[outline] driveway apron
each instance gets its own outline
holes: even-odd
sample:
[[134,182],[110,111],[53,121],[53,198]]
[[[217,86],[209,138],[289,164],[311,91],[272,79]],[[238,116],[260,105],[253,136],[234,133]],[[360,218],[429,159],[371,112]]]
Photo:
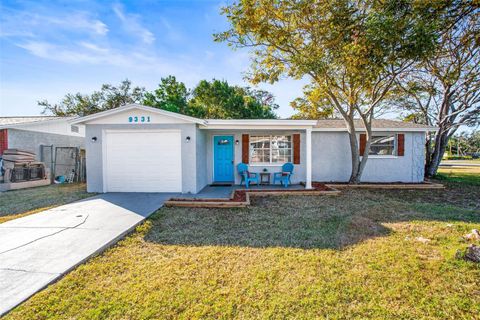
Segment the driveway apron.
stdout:
[[134,228],[146,218],[162,206],[164,201],[175,195],[166,193],[109,193],[86,199],[0,224],[0,316],[7,312],[94,255],[100,252],[120,239]]

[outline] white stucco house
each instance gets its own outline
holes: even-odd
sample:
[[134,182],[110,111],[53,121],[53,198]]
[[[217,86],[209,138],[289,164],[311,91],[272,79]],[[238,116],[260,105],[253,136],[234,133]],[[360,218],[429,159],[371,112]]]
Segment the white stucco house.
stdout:
[[[89,192],[170,192],[197,193],[211,183],[240,183],[240,178],[236,171],[236,165],[241,162],[248,163],[252,172],[259,172],[266,168],[270,172],[277,172],[285,162],[292,162],[295,166],[292,183],[304,182],[308,189],[313,181],[328,182],[347,182],[351,171],[351,158],[348,136],[343,120],[220,120],[200,119],[145,106],[133,104],[72,120],[71,125],[86,125],[87,188]],[[362,178],[366,182],[393,182],[418,183],[424,180],[424,149],[425,133],[436,128],[421,125],[389,120],[375,120],[373,124],[374,140],[371,153]],[[358,126],[360,148],[364,147],[364,131]]]
[[68,122],[74,118],[72,117],[40,116],[14,116],[10,117],[0,117],[0,158],[5,149],[20,149],[29,151],[35,153],[38,161],[43,160],[40,158],[41,152],[41,146],[48,146],[75,147],[84,148],[84,142],[85,130],[83,126],[73,126]]

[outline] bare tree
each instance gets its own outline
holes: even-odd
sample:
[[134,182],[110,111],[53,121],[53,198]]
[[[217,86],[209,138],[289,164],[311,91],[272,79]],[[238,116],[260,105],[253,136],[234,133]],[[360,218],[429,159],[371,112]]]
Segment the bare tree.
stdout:
[[438,131],[428,136],[426,144],[426,176],[431,177],[435,175],[450,138],[455,134],[460,126],[476,126],[480,120],[480,12],[479,8],[465,2],[458,15],[454,16],[453,23],[447,26],[441,36],[441,41],[434,55],[416,66],[403,77],[399,77],[396,81],[398,95],[395,100],[402,109],[407,111],[406,117],[418,122],[438,127]]

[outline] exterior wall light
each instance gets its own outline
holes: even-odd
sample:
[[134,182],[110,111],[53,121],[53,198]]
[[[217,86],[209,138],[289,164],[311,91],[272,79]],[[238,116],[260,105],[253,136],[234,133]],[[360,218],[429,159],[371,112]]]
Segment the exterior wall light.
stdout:
[[239,140],[237,140],[239,139],[235,140],[235,145],[239,145]]
[[188,144],[191,140],[191,137],[189,136],[186,137],[186,141]]
[[98,140],[96,136],[95,136],[91,138],[91,141],[94,143],[98,141],[96,140]]

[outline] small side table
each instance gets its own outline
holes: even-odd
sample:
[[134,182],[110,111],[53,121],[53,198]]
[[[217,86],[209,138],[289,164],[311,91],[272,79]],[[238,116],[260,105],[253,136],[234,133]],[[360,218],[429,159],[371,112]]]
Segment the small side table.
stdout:
[[270,185],[270,182],[271,174],[267,172],[261,172],[260,174],[259,172],[260,178],[260,185]]

